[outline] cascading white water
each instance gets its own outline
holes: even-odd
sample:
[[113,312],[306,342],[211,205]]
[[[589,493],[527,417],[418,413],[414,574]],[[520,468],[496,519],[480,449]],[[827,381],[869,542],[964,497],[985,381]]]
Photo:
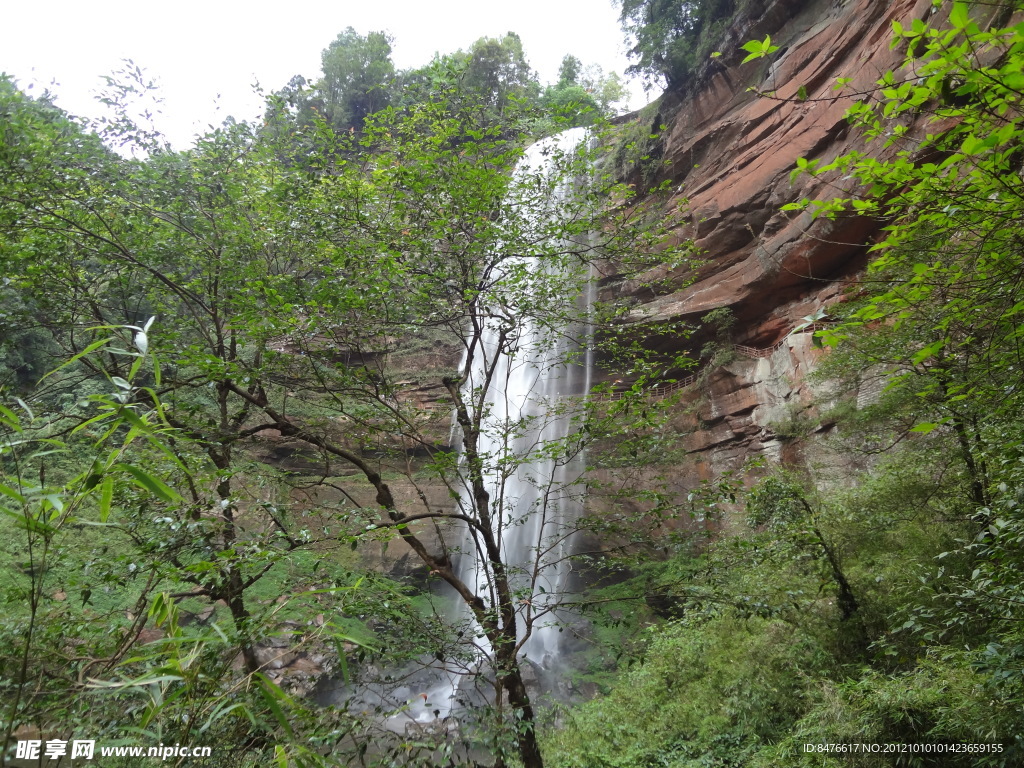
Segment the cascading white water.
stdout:
[[[559,298],[578,318],[556,331],[513,306],[488,318],[467,374],[464,394],[467,402],[478,402],[481,389],[487,388],[479,416],[482,428],[478,448],[484,462],[491,514],[517,602],[517,624],[522,646],[520,654],[544,669],[556,665],[563,618],[556,608],[566,593],[570,571],[570,535],[582,505],[583,454],[571,448],[580,404],[590,387],[590,366],[585,318],[593,299],[592,280],[575,285],[582,295]],[[428,693],[410,703],[403,719],[424,722],[446,717],[456,708],[460,682],[468,672],[478,671],[490,650],[480,633],[476,633],[476,663],[447,666]],[[573,129],[529,147],[515,171],[520,183],[550,173],[553,160],[573,152],[586,138],[586,129]],[[456,565],[459,578],[492,601],[493,574],[474,537],[468,535]],[[527,268],[533,278],[557,277],[546,260],[523,254],[504,267],[508,270]],[[459,624],[473,626],[468,608],[454,595],[448,618]],[[460,507],[472,511],[473,499],[468,485],[461,490]],[[558,198],[573,194],[572,182],[555,191]]]

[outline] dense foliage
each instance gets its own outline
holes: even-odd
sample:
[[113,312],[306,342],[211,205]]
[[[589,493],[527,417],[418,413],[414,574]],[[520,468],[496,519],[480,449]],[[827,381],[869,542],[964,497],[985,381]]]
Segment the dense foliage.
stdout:
[[[514,171],[538,125],[535,105],[521,103],[530,75],[515,35],[473,46],[465,70],[431,69],[430,86],[400,105],[376,99],[386,74],[387,40],[348,31],[324,55],[326,120],[313,106],[280,96],[271,99],[264,125],[227,122],[181,153],[132,123],[126,100],[148,84],[112,81],[107,99],[120,112],[97,133],[0,79],[0,250],[4,360],[0,491],[4,545],[0,666],[5,743],[32,733],[116,741],[140,734],[153,743],[224,743],[210,764],[320,763],[467,760],[466,749],[542,765],[519,649],[545,611],[527,600],[542,563],[562,550],[538,541],[532,568],[508,564],[499,537],[509,525],[504,484],[534,453],[562,465],[611,428],[611,420],[572,405],[490,423],[485,386],[466,386],[471,370],[489,381],[528,332],[550,341],[582,327],[580,295],[598,255],[646,267],[661,235],[631,222],[631,189],[591,172],[593,150],[586,145],[547,148],[545,168]],[[441,731],[406,734],[399,726],[406,703],[311,710],[302,698],[318,675],[334,672],[354,687],[373,673],[450,659],[477,659],[467,673],[485,691],[475,728],[466,722],[456,741]],[[444,581],[468,609],[456,624],[425,596],[372,573],[356,557],[395,540],[419,561],[418,586]],[[517,448],[514,437],[536,419],[590,421],[567,441]],[[486,562],[486,583],[467,582],[453,562],[469,529]],[[298,456],[300,467],[283,470],[261,461],[275,452]],[[450,413],[458,423],[462,462],[450,448]],[[441,404],[425,412],[415,393],[423,389]],[[550,366],[574,365],[575,348]],[[486,431],[489,436],[505,449],[483,450]],[[489,649],[474,652],[478,631]],[[584,76],[566,71],[564,87]],[[547,531],[557,541],[572,531]]]
[[363,38],[350,26],[334,40],[322,55],[322,91],[323,107],[333,127],[340,131],[350,127],[361,128],[367,117],[386,107],[390,99],[390,86],[396,72],[390,58],[391,50],[389,38],[383,32],[371,32]]
[[[820,216],[873,216],[884,224],[884,238],[873,247],[874,259],[834,328],[819,334],[831,348],[819,375],[837,392],[875,391],[860,402],[831,396],[816,422],[779,428],[790,439],[804,437],[821,423],[838,425],[836,436],[815,448],[820,460],[800,468],[752,467],[756,485],[741,493],[748,529],[703,548],[687,547],[637,581],[648,601],[671,621],[654,631],[609,694],[576,709],[548,739],[557,764],[567,766],[881,766],[1013,766],[1024,760],[1024,683],[1020,626],[1024,564],[1020,553],[1024,451],[1021,393],[1022,265],[1020,254],[1024,201],[1020,159],[1024,37],[1018,5],[956,2],[943,5],[932,23],[894,24],[893,46],[906,52],[903,68],[882,75],[875,91],[859,94],[848,116],[870,141],[866,148],[830,161],[803,157],[794,173],[816,173],[838,192],[833,198],[787,205]],[[829,465],[834,454],[860,472],[845,478]],[[852,745],[838,753],[817,748],[827,744]]]
[[738,0],[619,0],[621,24],[634,43],[629,53],[635,61],[629,71],[657,84],[665,83],[669,88],[680,88],[690,79],[694,77],[718,46],[729,23],[744,4]]
[[288,113],[272,115],[285,130],[309,126],[322,119],[339,132],[360,130],[367,116],[388,106],[408,110],[446,91],[448,96],[483,108],[490,126],[499,126],[530,108],[536,110],[533,133],[542,135],[577,125],[590,125],[615,112],[615,105],[627,96],[624,85],[616,73],[604,73],[599,65],[584,66],[575,56],[567,54],[556,83],[543,86],[530,66],[520,36],[511,31],[499,38],[481,37],[464,50],[437,56],[424,66],[397,71],[391,59],[391,40],[384,32],[372,32],[364,36],[349,27],[322,54],[322,77],[311,84],[299,75],[276,94],[279,102],[288,105]]

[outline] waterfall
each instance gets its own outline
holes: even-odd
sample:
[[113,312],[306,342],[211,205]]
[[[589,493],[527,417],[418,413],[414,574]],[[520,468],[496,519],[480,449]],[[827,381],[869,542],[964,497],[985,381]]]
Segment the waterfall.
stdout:
[[[546,446],[563,445],[572,432],[573,396],[579,398],[589,390],[589,368],[577,358],[583,327],[565,328],[552,340],[549,330],[525,318],[518,330],[518,340],[512,349],[498,350],[499,323],[488,323],[483,338],[483,354],[477,356],[465,386],[468,393],[483,386],[489,370],[492,376],[481,419],[483,427],[479,449],[495,465],[510,459],[518,465],[504,477],[494,465],[486,483],[501,534],[502,558],[512,571],[513,588],[522,593],[519,616],[521,626],[534,613],[556,602],[565,589],[569,563],[565,528],[578,517],[579,501],[576,483],[583,469],[581,454],[570,458],[545,454]],[[525,175],[548,171],[549,151],[570,152],[584,139],[585,129],[575,129],[530,146],[516,172]],[[524,648],[526,655],[539,664],[557,652],[557,622],[540,620]],[[491,578],[479,551],[473,550],[460,559],[458,575],[485,595]],[[533,271],[549,270],[546,264],[526,260]],[[559,189],[559,195],[572,195],[572,189]]]
[[[470,412],[482,425],[478,449],[483,458],[491,513],[501,537],[501,554],[517,597],[517,623],[521,642],[529,624],[531,636],[523,642],[520,655],[541,668],[556,669],[564,616],[555,608],[569,588],[571,529],[581,510],[583,452],[568,450],[583,400],[590,387],[590,365],[585,318],[593,299],[593,280],[565,281],[584,295],[559,297],[578,319],[556,330],[512,306],[487,318],[462,391],[468,403],[478,402],[482,389],[487,388],[481,413]],[[449,621],[467,628],[466,635],[475,639],[476,662],[447,665],[428,694],[411,702],[403,718],[424,723],[446,717],[459,706],[460,682],[478,672],[490,650],[471,617],[468,607],[452,592],[447,610]],[[572,153],[586,137],[585,129],[573,129],[530,146],[515,170],[520,185],[551,172],[552,159]],[[475,538],[468,533],[456,563],[458,577],[493,604],[492,575]],[[551,272],[550,263],[526,254],[505,265],[506,272],[525,269],[542,282],[567,276]],[[468,481],[460,490],[459,506],[466,511],[474,509]],[[553,215],[558,215],[558,203],[574,192],[567,183],[555,195]],[[509,333],[510,321],[515,320],[515,332]]]

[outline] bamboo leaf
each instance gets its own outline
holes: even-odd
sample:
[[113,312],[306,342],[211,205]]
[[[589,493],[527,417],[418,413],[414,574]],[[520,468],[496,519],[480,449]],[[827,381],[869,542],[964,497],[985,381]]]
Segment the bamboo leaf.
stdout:
[[56,368],[46,373],[39,381],[42,381],[53,375],[114,340],[111,336],[94,342],[90,344],[81,352],[73,356]]
[[108,476],[104,478],[101,488],[99,506],[99,521],[105,523],[109,517],[114,489],[114,481],[112,477]]
[[279,723],[289,736],[294,738],[294,734],[291,725],[280,706],[281,701],[289,702],[289,697],[280,688],[261,673],[256,672],[254,676],[260,683],[258,688],[265,701]]
[[122,470],[131,475],[137,485],[166,502],[177,502],[182,500],[181,496],[167,485],[159,478],[147,472],[136,466],[122,463],[114,466],[111,470]]

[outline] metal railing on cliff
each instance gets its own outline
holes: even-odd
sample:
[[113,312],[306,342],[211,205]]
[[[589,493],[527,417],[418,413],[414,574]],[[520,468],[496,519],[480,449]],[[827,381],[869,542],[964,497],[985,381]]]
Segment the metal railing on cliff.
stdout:
[[[732,351],[749,358],[758,359],[768,358],[784,346],[789,338],[797,334],[811,333],[833,327],[835,323],[823,323],[819,322],[799,326],[767,348],[758,348],[740,344],[731,344]],[[658,400],[696,384],[705,371],[701,369],[673,382],[644,391],[643,396],[648,399]],[[593,394],[590,398],[602,401],[613,402],[624,398],[632,392],[628,390],[614,390]],[[449,403],[438,402],[419,405],[419,410],[434,412],[449,412],[453,406]]]
[[[731,350],[746,357],[756,359],[768,358],[784,346],[789,338],[798,334],[811,333],[834,326],[834,323],[812,323],[798,327],[769,347],[763,348],[758,348],[740,344],[731,344]],[[655,400],[660,399],[693,385],[697,382],[705,371],[702,369],[673,382],[644,392],[645,397]],[[613,401],[623,398],[630,392],[614,390],[596,395],[597,399]]]

